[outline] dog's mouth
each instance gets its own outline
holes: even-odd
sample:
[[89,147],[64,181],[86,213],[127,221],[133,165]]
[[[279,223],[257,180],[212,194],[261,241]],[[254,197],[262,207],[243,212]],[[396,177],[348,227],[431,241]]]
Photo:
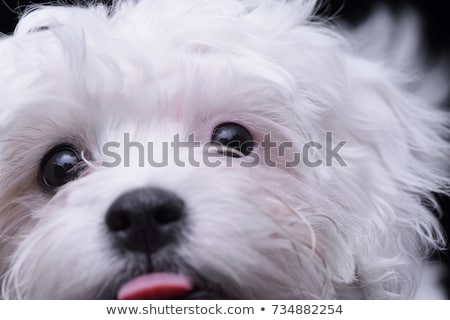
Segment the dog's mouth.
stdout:
[[224,295],[195,284],[189,277],[183,275],[172,273],[151,273],[149,274],[141,275],[123,284],[120,288],[117,295],[117,299],[122,300],[154,300],[185,299],[189,300],[202,299],[229,299]]

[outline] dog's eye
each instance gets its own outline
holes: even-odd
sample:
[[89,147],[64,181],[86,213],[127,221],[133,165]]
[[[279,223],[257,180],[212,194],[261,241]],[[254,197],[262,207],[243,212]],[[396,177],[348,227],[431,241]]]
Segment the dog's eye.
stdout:
[[217,126],[213,131],[211,141],[224,147],[225,147],[224,152],[225,155],[233,157],[241,157],[249,155],[252,151],[254,147],[254,142],[250,133],[247,129],[240,125],[235,123],[224,123]]
[[43,159],[41,166],[41,182],[46,187],[53,190],[73,180],[78,176],[80,169],[79,163],[83,161],[74,147],[66,145],[62,145],[51,150]]

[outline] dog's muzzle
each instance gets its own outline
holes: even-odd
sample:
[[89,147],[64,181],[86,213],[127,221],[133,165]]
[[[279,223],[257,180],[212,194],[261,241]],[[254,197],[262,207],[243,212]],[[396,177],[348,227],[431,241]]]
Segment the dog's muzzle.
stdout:
[[[145,254],[151,264],[151,256],[164,248],[177,243],[180,239],[182,232],[186,225],[186,210],[184,202],[179,196],[172,192],[154,187],[149,187],[130,191],[118,197],[109,208],[106,214],[105,222],[115,247],[120,251],[127,251]],[[218,290],[205,289],[210,286],[196,277],[170,272],[153,272],[139,275],[127,281],[120,286],[117,295],[117,299],[222,299],[226,297]]]
[[[183,227],[185,215],[185,206],[183,201],[174,193],[158,188],[142,188],[125,193],[116,199],[107,212],[105,221],[108,228],[118,249],[144,253],[149,256],[162,248],[175,242],[180,233],[179,228]],[[122,299],[167,299],[179,297],[192,291],[193,286],[190,279],[182,275],[167,273],[152,273],[139,276],[124,284],[120,289],[117,298]]]

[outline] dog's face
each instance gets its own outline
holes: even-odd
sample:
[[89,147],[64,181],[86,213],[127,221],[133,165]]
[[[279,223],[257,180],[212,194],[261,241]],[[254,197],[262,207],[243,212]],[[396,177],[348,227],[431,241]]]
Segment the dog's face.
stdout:
[[[125,5],[108,14],[103,8],[48,8],[32,12],[21,21],[15,35],[0,40],[0,269],[3,298],[269,298],[404,297],[414,293],[415,275],[423,250],[438,246],[441,237],[434,218],[420,202],[447,182],[438,170],[447,148],[442,139],[445,117],[420,95],[407,91],[393,72],[378,63],[357,54],[350,44],[326,27],[310,21],[313,3],[296,1],[285,4],[272,0],[256,6],[257,1],[178,1],[171,6],[165,1],[143,1],[136,5]],[[339,159],[330,159],[331,148],[339,149]],[[185,144],[180,149],[173,146],[177,141]],[[297,154],[303,160],[291,165]]]

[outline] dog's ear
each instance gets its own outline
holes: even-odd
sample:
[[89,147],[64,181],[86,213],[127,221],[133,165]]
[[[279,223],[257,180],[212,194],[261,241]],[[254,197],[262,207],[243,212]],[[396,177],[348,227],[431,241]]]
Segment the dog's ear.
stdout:
[[[366,223],[371,226],[356,252],[363,252],[358,258],[361,283],[375,290],[368,295],[376,296],[376,292],[387,291],[395,292],[411,284],[410,293],[414,292],[415,278],[414,269],[404,267],[419,262],[424,249],[429,251],[443,246],[444,241],[436,219],[429,209],[436,206],[434,193],[448,193],[450,184],[447,168],[450,156],[449,131],[450,116],[442,106],[448,91],[448,70],[442,65],[427,67],[419,50],[420,26],[416,17],[409,13],[396,20],[385,11],[378,11],[367,24],[356,31],[357,47],[347,59],[351,101],[351,108],[347,115],[356,133],[355,137],[367,156],[366,173],[371,177],[365,180],[362,187],[370,193],[370,202],[365,207],[365,211],[373,211]],[[375,266],[382,264],[384,269],[376,270]],[[385,279],[396,279],[390,282]]]
[[423,196],[432,191],[438,192],[447,187],[449,181],[445,174],[450,154],[449,135],[450,116],[444,105],[449,92],[448,65],[441,63],[425,64],[425,57],[420,40],[421,29],[418,18],[411,12],[406,11],[404,15],[397,18],[393,17],[385,10],[379,10],[361,27],[355,33],[359,45],[357,57],[351,56],[348,61],[352,90],[352,102],[355,111],[353,115],[363,125],[367,127],[365,137],[360,137],[376,148],[384,165],[391,173],[394,180],[404,185],[407,190]]

